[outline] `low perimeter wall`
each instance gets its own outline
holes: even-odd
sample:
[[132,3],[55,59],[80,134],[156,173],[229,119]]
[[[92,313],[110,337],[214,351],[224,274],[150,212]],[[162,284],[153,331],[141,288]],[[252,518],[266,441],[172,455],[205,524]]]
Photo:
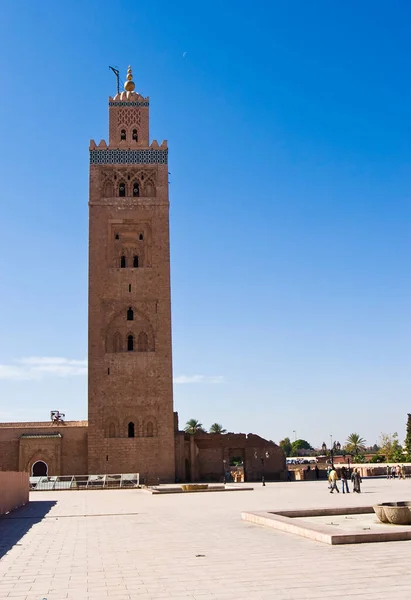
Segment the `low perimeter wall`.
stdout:
[[5,514],[29,502],[29,475],[25,472],[0,472],[0,515]]

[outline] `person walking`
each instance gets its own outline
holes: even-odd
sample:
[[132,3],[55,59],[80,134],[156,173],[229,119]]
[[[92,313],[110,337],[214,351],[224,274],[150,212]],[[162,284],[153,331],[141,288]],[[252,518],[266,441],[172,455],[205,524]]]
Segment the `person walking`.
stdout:
[[386,470],[387,479],[390,479],[391,477],[391,469],[389,465],[387,463]]
[[337,484],[338,479],[338,475],[333,465],[328,478],[330,485],[330,494],[331,492],[332,494],[335,489],[339,494],[339,490]]
[[353,473],[352,474],[351,479],[353,483],[353,492],[361,493],[361,486],[362,480],[358,468],[355,468]]
[[319,469],[317,463],[315,466],[315,476],[318,481],[319,478]]
[[341,477],[342,493],[344,494],[346,488],[346,492],[349,493],[349,490],[347,478],[347,470],[345,466],[342,466],[341,470],[341,474],[340,479]]

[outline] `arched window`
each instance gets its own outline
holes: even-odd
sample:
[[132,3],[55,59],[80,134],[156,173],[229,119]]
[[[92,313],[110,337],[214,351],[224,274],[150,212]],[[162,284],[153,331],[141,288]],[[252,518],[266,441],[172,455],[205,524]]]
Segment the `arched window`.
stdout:
[[147,437],[153,437],[154,433],[154,429],[153,424],[151,421],[147,423]]
[[126,268],[126,258],[123,254],[120,259],[120,267],[122,268]]
[[141,242],[144,238],[144,237],[143,233],[140,233],[139,235],[139,239]]
[[138,141],[138,136],[137,129],[133,129],[132,134],[132,138],[134,141]]
[[130,307],[127,311],[127,320],[130,321],[134,320],[134,314],[132,308]]
[[115,435],[115,427],[114,423],[110,423],[109,428],[109,433],[108,437],[111,438],[117,437]]
[[128,437],[130,438],[134,438],[135,436],[135,427],[133,422],[129,422],[128,427]]
[[125,183],[121,182],[119,185],[119,196],[121,197],[125,197],[126,195],[126,188]]
[[119,240],[120,238],[119,233],[116,233],[115,236],[115,240]]
[[139,186],[138,182],[134,182],[133,187],[133,197],[138,197],[140,194]]
[[134,337],[131,333],[127,338],[127,351],[134,351]]
[[134,268],[138,268],[139,266],[139,258],[136,254],[136,256],[134,256],[133,262],[133,266]]
[[141,331],[138,337],[138,351],[141,352],[147,352],[148,350],[148,337],[146,333]]
[[122,340],[121,335],[118,331],[114,336],[113,341],[113,348],[114,352],[121,352],[122,350]]
[[126,130],[124,129],[122,129],[120,135],[120,139],[122,140],[126,140]]

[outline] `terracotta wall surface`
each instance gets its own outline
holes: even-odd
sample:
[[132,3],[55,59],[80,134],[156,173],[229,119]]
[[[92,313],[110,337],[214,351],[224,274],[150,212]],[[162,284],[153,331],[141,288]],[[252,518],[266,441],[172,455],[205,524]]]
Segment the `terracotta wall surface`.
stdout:
[[19,472],[0,472],[0,515],[5,514],[29,502],[29,477],[27,473]]
[[[87,474],[88,470],[87,461],[87,422],[67,422],[58,426],[52,426],[48,423],[0,423],[0,471],[24,471],[31,472],[32,464],[38,460],[42,460],[48,464],[48,475],[62,475]],[[42,437],[51,434],[60,434],[62,438],[54,438]],[[34,437],[22,438],[24,434],[29,434]]]

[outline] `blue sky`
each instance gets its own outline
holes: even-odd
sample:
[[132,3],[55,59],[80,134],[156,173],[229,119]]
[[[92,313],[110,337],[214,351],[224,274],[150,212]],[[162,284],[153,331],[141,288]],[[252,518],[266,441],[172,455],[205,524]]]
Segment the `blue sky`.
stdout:
[[410,35],[411,3],[397,0],[331,1],[182,2],[32,1],[4,2],[0,26],[2,89],[0,100],[2,195],[0,250],[0,420],[47,420],[50,409],[60,409],[69,419],[86,418],[88,167],[88,140],[107,139],[107,97],[115,92],[115,79],[107,66],[117,64],[123,76],[131,63],[138,92],[151,97],[151,138],[169,141],[170,171],[172,291],[175,404],[182,425],[192,416],[208,426],[218,420],[230,431],[255,432],[275,441],[297,435],[318,446],[331,435],[342,442],[356,430],[372,445],[383,431],[404,433],[407,411],[411,412],[410,344],[411,98]]

